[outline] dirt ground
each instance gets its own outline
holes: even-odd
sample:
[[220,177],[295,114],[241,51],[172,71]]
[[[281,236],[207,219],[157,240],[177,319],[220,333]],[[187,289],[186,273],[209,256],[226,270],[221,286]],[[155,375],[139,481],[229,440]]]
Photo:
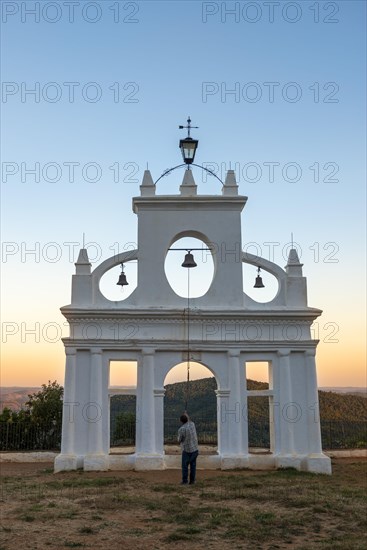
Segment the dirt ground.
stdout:
[[333,460],[333,476],[323,476],[286,470],[282,471],[198,471],[196,486],[180,486],[180,470],[140,472],[129,471],[115,472],[73,472],[54,474],[51,463],[1,463],[1,499],[0,550],[85,548],[94,549],[107,548],[111,549],[144,550],[167,548],[176,545],[183,549],[257,549],[294,548],[306,550],[326,548],[351,550],[367,547],[365,501],[367,484],[366,459],[349,458]]

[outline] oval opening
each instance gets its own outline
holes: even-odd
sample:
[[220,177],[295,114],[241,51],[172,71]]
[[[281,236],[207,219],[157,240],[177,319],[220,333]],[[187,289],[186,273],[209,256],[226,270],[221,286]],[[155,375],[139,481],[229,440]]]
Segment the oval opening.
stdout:
[[121,265],[116,266],[107,271],[100,279],[99,288],[104,297],[111,301],[120,301],[124,300],[130,296],[137,286],[137,261],[133,261],[124,263],[124,271],[128,285],[124,286],[120,286],[116,284],[118,282],[121,271]]
[[258,274],[257,271],[257,267],[249,264],[243,263],[243,288],[245,293],[251,298],[257,302],[262,303],[266,303],[272,301],[275,297],[277,295],[279,286],[278,281],[274,276],[261,268],[260,274],[265,288],[254,288],[255,281]]
[[[186,298],[190,296],[190,298],[195,298],[200,297],[206,294],[210,287],[214,276],[214,266],[213,257],[211,252],[203,241],[199,239],[191,237],[183,237],[174,242],[170,248],[177,249],[181,248],[186,250],[168,250],[166,256],[164,268],[167,279],[172,289],[178,296]],[[201,250],[191,250],[198,267],[188,268],[181,267],[187,253],[186,249],[194,249],[194,247]]]

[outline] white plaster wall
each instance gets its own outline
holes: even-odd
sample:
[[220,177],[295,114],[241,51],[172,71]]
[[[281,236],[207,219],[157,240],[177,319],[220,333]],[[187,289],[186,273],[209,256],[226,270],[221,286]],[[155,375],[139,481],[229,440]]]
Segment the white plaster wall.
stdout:
[[212,197],[207,197],[206,202],[196,203],[194,212],[190,207],[193,202],[192,198],[179,197],[171,203],[156,205],[158,196],[150,200],[146,199],[141,204],[139,198],[134,199],[135,208],[138,207],[138,243],[139,255],[138,286],[139,292],[135,293],[134,300],[137,305],[162,307],[166,305],[184,307],[186,300],[176,295],[170,287],[164,272],[164,262],[168,250],[174,241],[183,236],[193,236],[201,239],[208,244],[215,243],[214,264],[215,268],[213,284],[205,296],[192,299],[192,307],[210,307],[243,308],[243,302],[240,216],[245,200],[242,196],[220,204],[216,200],[211,207]]

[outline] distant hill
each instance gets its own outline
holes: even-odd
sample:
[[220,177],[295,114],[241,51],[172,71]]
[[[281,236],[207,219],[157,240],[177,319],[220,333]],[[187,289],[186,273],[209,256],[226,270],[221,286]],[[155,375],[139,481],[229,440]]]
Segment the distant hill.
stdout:
[[[327,391],[319,390],[320,414],[321,420],[332,421],[367,421],[367,400],[361,388],[331,388]],[[217,404],[215,391],[217,387],[215,377],[193,380],[189,384],[189,402],[188,407],[191,416],[200,419],[215,417]],[[166,392],[164,402],[165,416],[173,418],[179,417],[184,408],[186,396],[186,382],[166,385]],[[0,412],[5,406],[14,410],[19,410],[28,399],[28,395],[38,391],[40,387],[2,387],[0,391]],[[136,401],[134,396],[114,396],[111,400],[111,416],[120,411],[135,412],[135,405]],[[267,397],[250,399],[249,408],[249,415],[254,418],[268,416]],[[269,388],[266,383],[248,380],[248,389],[254,390]]]
[[40,387],[0,387],[0,412],[6,407],[16,411],[20,410],[28,400],[28,395],[36,392],[40,390]]
[[336,393],[353,395],[360,396],[366,398],[367,398],[367,388],[357,387],[320,387],[319,389],[322,391],[328,392],[332,392]]
[[[319,391],[320,419],[326,421],[367,421],[367,399],[360,395],[354,395],[322,391]],[[215,391],[217,387],[215,377],[189,381],[189,394],[188,413],[197,421],[216,417],[217,404]],[[165,385],[166,392],[164,402],[164,409],[165,417],[177,418],[182,414],[185,404],[187,382]],[[257,397],[249,400],[249,417],[255,419],[268,418],[268,397]],[[135,396],[114,396],[111,400],[111,416],[118,411],[135,412]],[[248,380],[248,390],[268,389],[267,383]]]

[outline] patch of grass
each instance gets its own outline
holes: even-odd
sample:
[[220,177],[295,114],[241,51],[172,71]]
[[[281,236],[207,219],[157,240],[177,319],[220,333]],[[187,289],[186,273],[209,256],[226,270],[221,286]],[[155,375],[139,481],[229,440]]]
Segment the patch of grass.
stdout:
[[31,522],[35,521],[35,517],[29,514],[24,514],[20,516],[20,519],[23,521],[27,522]]
[[39,512],[43,510],[44,508],[44,504],[36,503],[38,504],[34,504],[28,507],[28,511],[33,512]]
[[145,531],[141,529],[137,528],[135,529],[130,529],[124,530],[124,534],[128,536],[139,537],[141,537],[145,535]]
[[57,489],[78,488],[83,487],[87,488],[92,487],[99,487],[118,486],[124,483],[124,480],[121,478],[113,477],[91,478],[80,476],[78,477],[73,477],[72,479],[54,480],[46,482],[45,486],[53,489]]
[[60,513],[58,517],[60,519],[75,519],[78,517],[79,513],[77,510],[67,509]]
[[88,526],[82,526],[78,531],[82,534],[94,534],[96,531],[92,528]]
[[259,511],[259,512],[254,513],[253,517],[258,523],[265,524],[273,523],[276,518],[275,514],[274,513],[266,512]]
[[[118,477],[113,475],[69,472],[55,478],[41,472],[31,475],[9,477],[5,484],[10,490],[5,489],[6,507],[3,520],[15,529],[24,529],[24,521],[35,521],[34,527],[41,529],[50,547],[63,546],[63,541],[56,543],[53,536],[55,525],[69,538],[65,540],[65,547],[95,547],[96,532],[108,533],[108,542],[121,540],[121,523],[128,527],[123,533],[130,537],[130,546],[162,548],[181,541],[183,546],[191,542],[193,547],[206,546],[216,548],[243,548],[244,540],[248,548],[281,549],[291,547],[306,550],[361,550],[367,547],[365,524],[366,497],[364,484],[366,461],[353,464],[337,460],[332,476],[323,476],[286,469],[281,471],[261,472],[242,471],[206,473],[193,490],[179,489],[176,484],[164,482],[170,478],[170,472],[156,474],[127,472]],[[30,548],[36,547],[40,530],[27,529],[27,543]],[[71,532],[71,519],[78,519]],[[3,529],[3,538],[13,536]]]
[[168,535],[165,539],[168,542],[174,542],[184,540],[190,540],[191,536],[185,532],[181,531],[177,531]]
[[178,489],[174,486],[169,484],[161,484],[153,486],[152,490],[155,492],[172,493],[176,492],[177,490]]

